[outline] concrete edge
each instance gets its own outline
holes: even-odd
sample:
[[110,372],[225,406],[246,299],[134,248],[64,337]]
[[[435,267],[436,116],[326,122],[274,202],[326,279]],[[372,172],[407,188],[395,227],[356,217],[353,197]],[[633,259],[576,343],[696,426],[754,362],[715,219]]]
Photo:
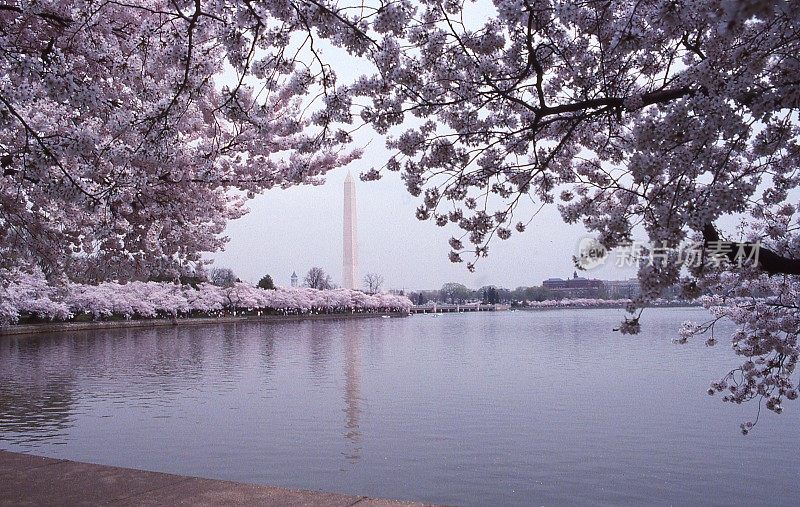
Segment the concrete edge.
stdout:
[[396,318],[408,316],[410,314],[398,312],[382,312],[378,313],[322,314],[246,316],[238,317],[209,317],[166,319],[147,319],[123,321],[62,322],[52,323],[20,324],[0,326],[0,338],[10,336],[17,337],[55,332],[68,332],[93,330],[165,327],[254,322],[287,322],[311,320],[334,320],[388,317]]
[[337,507],[367,506],[376,507],[419,507],[435,505],[417,502],[373,498],[369,496],[298,489],[187,476],[51,458],[25,453],[17,453],[0,449],[0,505],[48,504],[57,505],[65,502],[71,504],[170,505],[315,505]]

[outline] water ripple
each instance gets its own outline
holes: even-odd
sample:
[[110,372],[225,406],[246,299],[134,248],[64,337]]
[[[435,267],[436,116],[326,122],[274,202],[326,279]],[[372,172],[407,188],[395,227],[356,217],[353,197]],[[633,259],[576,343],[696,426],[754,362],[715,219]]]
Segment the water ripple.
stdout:
[[[789,504],[800,492],[795,452],[800,436],[800,406],[788,405],[783,416],[764,415],[757,430],[745,439],[736,432],[739,421],[751,417],[755,406],[730,407],[704,394],[708,382],[737,363],[726,347],[707,348],[698,342],[679,348],[670,342],[681,321],[700,317],[699,310],[666,309],[648,313],[641,336],[624,336],[611,332],[622,316],[615,310],[524,312],[360,320],[222,325],[184,328],[95,331],[0,341],[0,448],[151,470],[312,489],[470,505],[583,504],[587,505],[694,504]],[[780,495],[763,496],[763,484]]]

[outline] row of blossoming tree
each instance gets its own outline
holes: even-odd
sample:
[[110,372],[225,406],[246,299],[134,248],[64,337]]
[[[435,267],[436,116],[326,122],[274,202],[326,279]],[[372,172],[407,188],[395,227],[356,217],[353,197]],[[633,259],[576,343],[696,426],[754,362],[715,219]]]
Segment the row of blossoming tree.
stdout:
[[536,301],[523,301],[520,306],[525,308],[540,309],[575,308],[624,308],[633,302],[628,299],[608,300],[604,299],[584,298],[577,298],[573,299],[550,300]]
[[274,290],[262,289],[240,281],[225,288],[204,282],[195,286],[161,282],[106,282],[94,285],[69,283],[58,286],[50,284],[40,273],[17,272],[7,275],[5,284],[0,287],[0,324],[14,323],[22,319],[66,321],[83,315],[95,320],[107,318],[146,318],[258,314],[316,314],[394,312],[407,313],[412,303],[407,297],[384,293],[369,295],[359,291],[344,289],[319,290],[308,288],[278,288]]
[[[576,308],[623,308],[627,309],[636,305],[635,300],[629,299],[607,299],[585,298],[575,298],[573,299],[545,300],[541,301],[524,301],[519,304],[522,308],[541,309]],[[650,301],[650,306],[657,307],[688,306],[687,304],[693,306],[700,306],[703,301],[690,302],[659,298]]]

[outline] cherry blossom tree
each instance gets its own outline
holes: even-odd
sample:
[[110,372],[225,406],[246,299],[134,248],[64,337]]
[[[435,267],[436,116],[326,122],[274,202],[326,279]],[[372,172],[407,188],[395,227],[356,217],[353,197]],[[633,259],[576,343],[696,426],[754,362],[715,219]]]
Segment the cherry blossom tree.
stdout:
[[409,312],[412,303],[407,297],[388,294],[369,295],[359,291],[344,289],[321,290],[310,288],[288,288],[264,289],[241,282],[223,287],[208,283],[200,283],[195,286],[163,282],[104,282],[97,284],[66,283],[58,286],[49,283],[40,269],[32,273],[16,270],[0,277],[0,325],[17,323],[20,318],[63,321],[81,317],[97,320],[118,318],[131,319],[173,318],[193,316],[215,316],[235,314],[249,315],[276,314]]
[[230,287],[239,281],[240,281],[233,271],[229,268],[214,268],[209,271],[208,278],[209,282],[220,287]]
[[208,313],[221,311],[224,307],[227,301],[222,288],[209,283],[203,283],[198,285],[196,289],[188,287],[183,288],[189,307],[190,311],[197,312],[203,312]]
[[[416,216],[444,227],[451,223],[461,229],[450,241],[450,259],[474,269],[476,260],[488,254],[489,241],[526,230],[539,206],[557,204],[566,223],[582,223],[606,250],[630,244],[636,234],[646,235],[650,243],[639,272],[642,295],[629,306],[634,313],[669,287],[680,282],[687,299],[713,292],[707,305],[741,326],[733,338],[734,350],[747,361],[714,385],[713,392],[726,391],[725,401],[767,400],[766,407],[779,412],[782,400],[797,398],[797,378],[792,376],[798,358],[800,243],[796,198],[800,177],[797,171],[800,97],[800,10],[795,2],[767,0],[684,2],[672,0],[618,1],[499,0],[471,3],[434,0],[426,3],[398,2],[380,7],[371,27],[380,47],[369,55],[379,72],[361,77],[349,90],[360,97],[360,118],[389,137],[388,147],[395,151],[385,164],[362,174],[363,179],[379,179],[384,171],[399,171],[410,193],[423,199]],[[713,321],[685,327],[682,336],[713,333]],[[691,240],[701,252],[695,263],[685,263],[685,247]],[[637,332],[640,312],[624,322],[621,332]],[[725,216],[743,221],[738,231],[724,231]]]
[[[573,299],[548,300],[538,301],[526,301],[523,306],[525,307],[539,309],[566,308],[623,308],[630,304],[631,300],[624,299],[612,300],[585,298],[577,298]],[[654,301],[655,305],[659,303],[664,304],[664,301]]]
[[97,1],[9,0],[0,3],[0,202],[0,267],[39,265],[49,277],[65,271],[73,278],[90,280],[146,278],[151,274],[176,276],[185,267],[201,263],[199,252],[219,249],[226,240],[220,236],[226,221],[245,214],[244,200],[268,188],[320,182],[320,176],[359,155],[342,147],[348,136],[336,128],[337,119],[324,104],[338,101],[335,72],[321,59],[318,46],[324,38],[357,53],[371,43],[359,28],[359,17],[329,0],[290,0],[279,2],[172,0]]
[[27,273],[15,270],[10,272],[3,273],[0,277],[0,324],[16,322],[22,313],[49,320],[59,319],[64,320],[72,317],[69,306],[65,303],[59,300],[59,290],[49,285],[40,271]]

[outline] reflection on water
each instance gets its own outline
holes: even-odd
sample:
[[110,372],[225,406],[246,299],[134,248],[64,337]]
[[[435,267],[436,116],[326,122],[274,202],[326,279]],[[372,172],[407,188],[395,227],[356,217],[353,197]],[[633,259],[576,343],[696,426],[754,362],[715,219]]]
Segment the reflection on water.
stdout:
[[359,431],[361,368],[361,360],[360,339],[357,329],[350,328],[345,337],[345,372],[346,378],[345,382],[346,422],[346,438],[352,443],[351,450],[347,454],[347,459],[356,460],[360,457],[360,435]]
[[61,442],[66,429],[71,425],[71,417],[74,401],[74,377],[68,372],[61,372],[55,375],[46,374],[47,365],[53,358],[38,340],[22,341],[12,340],[4,341],[0,340],[1,353],[0,358],[23,355],[35,358],[22,369],[19,365],[0,362],[0,415],[0,441],[8,434],[18,434],[18,442],[24,444],[33,444],[45,441],[55,444]]
[[133,330],[94,331],[24,339],[0,338],[0,448],[92,462],[257,483],[456,504],[694,504],[698,503],[790,505],[800,490],[796,450],[800,435],[800,404],[788,404],[783,415],[765,414],[755,432],[745,438],[737,433],[738,422],[751,417],[756,405],[732,407],[704,394],[708,382],[737,363],[726,347],[708,348],[697,342],[681,348],[670,343],[681,321],[699,317],[700,310],[663,309],[646,314],[644,334],[632,337],[610,332],[622,315],[614,310],[523,312],[359,320],[237,324]]
[[70,425],[70,414],[73,401],[70,382],[68,378],[42,382],[9,381],[0,392],[0,426],[4,432],[21,434],[21,442],[33,442],[49,439],[55,439],[64,434],[64,430]]

